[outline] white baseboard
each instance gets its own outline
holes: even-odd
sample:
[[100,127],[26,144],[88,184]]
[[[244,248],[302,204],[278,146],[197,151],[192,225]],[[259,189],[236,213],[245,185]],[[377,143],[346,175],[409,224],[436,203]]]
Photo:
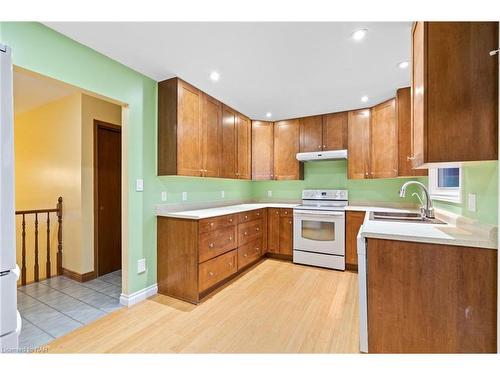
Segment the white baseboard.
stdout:
[[124,305],[129,307],[158,293],[158,286],[155,282],[155,284],[133,293],[128,295],[122,293],[120,296],[120,304]]

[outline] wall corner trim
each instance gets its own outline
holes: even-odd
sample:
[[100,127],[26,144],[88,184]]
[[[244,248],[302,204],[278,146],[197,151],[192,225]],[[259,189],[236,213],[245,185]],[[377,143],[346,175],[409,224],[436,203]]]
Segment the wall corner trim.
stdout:
[[120,304],[124,305],[129,307],[158,293],[158,286],[155,282],[155,284],[128,295],[122,293],[120,296]]

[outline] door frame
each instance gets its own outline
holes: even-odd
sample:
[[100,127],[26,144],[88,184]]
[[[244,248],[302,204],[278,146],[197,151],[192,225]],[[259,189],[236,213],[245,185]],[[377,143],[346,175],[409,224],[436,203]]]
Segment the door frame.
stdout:
[[[98,146],[98,129],[100,128],[116,132],[120,134],[120,141],[123,145],[122,132],[122,126],[118,125],[95,119],[93,121],[93,207],[93,222],[94,242],[93,246],[94,262],[93,261],[94,269],[94,274],[96,278],[100,276],[98,268]],[[120,201],[122,216],[120,225],[122,228],[123,218],[123,196]],[[123,234],[122,232],[121,259],[122,267],[123,269]],[[122,164],[120,174],[123,175],[123,159],[121,154],[120,157]],[[120,186],[123,195],[123,180],[121,177]]]

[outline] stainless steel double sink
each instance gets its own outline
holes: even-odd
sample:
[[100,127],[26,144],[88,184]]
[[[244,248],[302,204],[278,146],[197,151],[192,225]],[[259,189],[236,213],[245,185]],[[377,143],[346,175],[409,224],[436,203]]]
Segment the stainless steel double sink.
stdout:
[[424,217],[419,213],[392,212],[373,212],[373,210],[370,214],[370,220],[382,221],[405,222],[417,223],[428,224],[447,224],[439,219],[434,218],[430,218]]

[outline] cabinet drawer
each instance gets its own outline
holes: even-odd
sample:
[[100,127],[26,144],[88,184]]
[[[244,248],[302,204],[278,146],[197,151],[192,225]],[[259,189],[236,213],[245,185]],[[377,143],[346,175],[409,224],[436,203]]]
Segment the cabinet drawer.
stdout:
[[238,269],[241,269],[243,267],[259,258],[261,256],[262,248],[262,239],[257,239],[242,246],[238,248]]
[[283,217],[292,217],[293,215],[293,209],[289,208],[282,208],[278,211],[280,211],[280,216]]
[[241,213],[238,214],[238,223],[243,223],[252,221],[263,217],[263,213],[261,209],[257,210],[254,210]]
[[199,221],[199,233],[203,233],[222,228],[234,225],[236,224],[236,215],[227,215],[211,218],[203,219]]
[[238,225],[238,246],[241,246],[254,240],[262,238],[262,220],[255,220],[250,222],[249,222]]
[[215,257],[225,252],[237,248],[236,235],[236,226],[230,226],[232,227],[223,228],[218,230],[200,234],[199,251],[199,261],[200,263]]
[[237,249],[229,252],[207,261],[199,265],[199,283],[198,288],[200,292],[204,291],[233,274],[237,271]]

